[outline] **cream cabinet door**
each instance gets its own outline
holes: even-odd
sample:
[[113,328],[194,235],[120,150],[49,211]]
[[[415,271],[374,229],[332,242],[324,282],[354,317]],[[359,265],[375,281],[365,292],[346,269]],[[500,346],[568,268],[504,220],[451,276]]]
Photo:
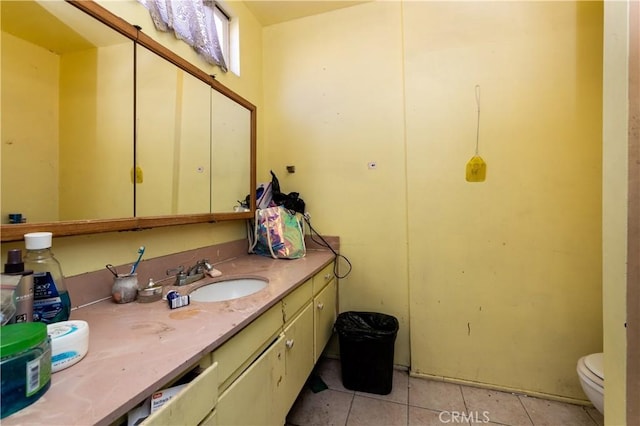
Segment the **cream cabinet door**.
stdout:
[[283,424],[284,418],[280,417],[276,402],[278,381],[282,379],[284,372],[282,371],[285,339],[281,334],[276,341],[241,375],[233,383],[220,397],[216,409],[217,424],[226,426],[241,425],[270,425]]
[[314,332],[314,364],[318,360],[321,354],[332,335],[334,323],[336,319],[337,305],[337,284],[335,278],[322,290],[318,294],[313,300],[314,314],[314,323],[315,327]]
[[301,312],[285,329],[284,333],[285,355],[285,368],[286,372],[284,382],[280,387],[280,391],[278,397],[278,401],[281,406],[281,414],[283,420],[297,398],[314,366],[313,337],[313,311],[311,303],[307,303],[307,305]]

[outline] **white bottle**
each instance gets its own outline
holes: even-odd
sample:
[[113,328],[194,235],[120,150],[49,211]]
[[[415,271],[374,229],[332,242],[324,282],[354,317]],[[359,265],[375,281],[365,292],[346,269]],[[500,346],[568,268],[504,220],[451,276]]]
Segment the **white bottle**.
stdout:
[[24,259],[25,267],[34,271],[33,279],[34,285],[33,320],[48,324],[68,320],[71,306],[70,298],[64,282],[61,266],[51,251],[52,232],[37,232],[25,234],[26,255]]

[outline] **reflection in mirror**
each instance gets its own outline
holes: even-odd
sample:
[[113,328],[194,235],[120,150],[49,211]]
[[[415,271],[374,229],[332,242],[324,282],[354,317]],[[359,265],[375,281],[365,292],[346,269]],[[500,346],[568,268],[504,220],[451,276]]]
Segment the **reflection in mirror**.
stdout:
[[2,223],[7,223],[8,213],[21,213],[29,223],[129,217],[133,215],[133,187],[130,175],[133,139],[133,42],[90,16],[64,2],[34,1],[2,1],[0,5],[2,24],[1,54],[2,114],[1,128],[2,152]]
[[216,91],[212,89],[211,114],[212,123],[211,138],[211,165],[212,175],[211,196],[212,212],[232,212],[234,207],[239,205],[239,201],[244,200],[250,187],[251,171],[251,111]]
[[[164,46],[94,1],[0,0],[1,32],[1,116],[0,129],[2,169],[0,241],[22,241],[24,233],[48,230],[56,237],[231,220],[244,220],[251,217],[251,212],[234,212],[233,207],[256,186],[255,168],[257,115],[255,106]],[[155,103],[156,112],[143,105],[137,131],[135,120],[135,45],[161,57],[162,64],[140,78],[153,78],[156,71],[169,65],[174,103]],[[147,131],[152,123],[165,130],[141,134],[140,152],[136,155],[135,132]],[[21,213],[28,223],[7,224],[8,213]],[[142,100],[148,89],[141,82]],[[136,190],[142,196],[136,209]],[[160,117],[171,117],[168,127]],[[212,142],[211,131],[221,136]],[[140,170],[137,174],[134,166],[136,159]],[[172,152],[160,151],[168,145]]]
[[210,213],[209,186],[211,181],[209,160],[210,152],[210,88],[207,84],[143,47],[138,46],[136,50],[137,60],[136,80],[137,100],[136,123],[137,130],[136,155],[136,217],[206,213]]

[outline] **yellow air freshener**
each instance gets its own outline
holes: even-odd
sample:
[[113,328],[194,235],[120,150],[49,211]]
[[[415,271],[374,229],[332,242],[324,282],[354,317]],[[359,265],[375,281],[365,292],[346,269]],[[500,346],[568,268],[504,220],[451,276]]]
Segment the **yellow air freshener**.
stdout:
[[477,121],[476,144],[475,154],[469,161],[466,166],[466,182],[484,182],[486,178],[486,164],[483,159],[479,155],[479,136],[480,114],[480,86],[476,84],[475,90],[477,109]]
[[131,182],[135,184],[142,184],[143,182],[143,171],[141,167],[139,166],[134,167],[136,168],[132,168],[130,173],[131,177]]
[[470,159],[466,166],[466,182],[481,182],[485,181],[486,175],[486,164],[481,157],[476,155]]

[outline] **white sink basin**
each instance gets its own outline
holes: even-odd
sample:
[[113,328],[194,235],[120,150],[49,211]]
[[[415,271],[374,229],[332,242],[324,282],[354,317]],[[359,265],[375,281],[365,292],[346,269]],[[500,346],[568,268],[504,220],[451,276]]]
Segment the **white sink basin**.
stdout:
[[196,289],[190,293],[191,300],[201,302],[217,302],[235,299],[247,296],[255,293],[261,290],[267,286],[268,282],[262,279],[252,278],[236,278],[217,282],[205,285]]

